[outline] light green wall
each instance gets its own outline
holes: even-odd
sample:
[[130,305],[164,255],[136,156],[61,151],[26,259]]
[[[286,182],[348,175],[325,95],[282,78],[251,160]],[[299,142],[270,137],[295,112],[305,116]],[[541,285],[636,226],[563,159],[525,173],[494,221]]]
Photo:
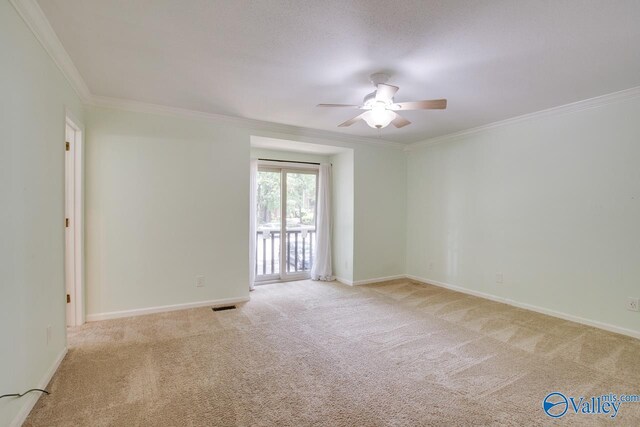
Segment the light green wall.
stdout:
[[[248,296],[249,136],[246,131],[218,125],[206,121],[97,108],[87,108],[86,186],[86,228],[87,312],[89,316],[120,311]],[[196,287],[196,276],[205,276],[205,287]]]
[[[75,116],[82,120],[82,108],[79,100],[59,70],[8,1],[0,1],[0,183],[0,236],[0,394],[19,392],[38,386],[52,368],[66,346],[64,288],[64,134],[65,106],[71,109]],[[0,425],[8,426],[33,399],[33,395],[19,399],[0,399]],[[51,340],[47,346],[46,329],[50,324],[52,332]]]
[[[351,169],[360,170],[360,181],[354,184],[353,172],[339,173],[334,185],[341,185],[343,175],[348,193],[363,195],[350,203],[361,212],[360,241],[354,236],[357,230],[338,235],[336,245],[342,249],[354,248],[345,258],[353,281],[402,274],[404,266],[404,234],[396,232],[406,221],[404,191],[395,187],[405,185],[404,153],[398,149],[337,141],[311,141],[301,135],[271,134],[232,126],[226,123],[93,107],[87,109],[86,200],[87,313],[89,318],[99,314],[169,305],[248,296],[248,161],[251,156],[250,139],[252,135],[334,146],[353,151]],[[279,152],[286,157],[330,160],[329,157]],[[194,283],[198,274],[206,277],[206,286],[198,289]],[[340,222],[352,227],[359,218]],[[255,148],[253,154],[266,152]],[[359,252],[359,262],[353,254]]]
[[[636,98],[577,112],[537,118],[460,137],[440,144],[411,151],[408,159],[407,254],[407,272],[412,275],[463,287],[467,289],[635,331],[640,331],[640,313],[625,310],[626,297],[640,297],[640,120],[640,99]],[[504,275],[504,284],[495,283],[498,271]]]
[[331,157],[333,177],[332,195],[333,203],[332,207],[333,213],[333,256],[332,263],[334,276],[347,282],[353,282],[354,236],[354,155],[353,150],[348,150]]
[[354,191],[355,201],[354,222],[355,226],[354,245],[354,281],[358,281],[396,276],[405,274],[406,224],[406,156],[402,151],[393,149],[366,150],[361,149],[354,152]]

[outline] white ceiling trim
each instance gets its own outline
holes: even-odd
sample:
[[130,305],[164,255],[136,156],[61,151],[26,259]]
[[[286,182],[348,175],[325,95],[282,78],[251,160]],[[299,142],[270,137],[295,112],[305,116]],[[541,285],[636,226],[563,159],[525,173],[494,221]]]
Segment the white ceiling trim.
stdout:
[[417,148],[447,142],[462,136],[474,134],[491,129],[545,117],[576,112],[634,98],[640,96],[640,86],[612,93],[503,120],[480,126],[409,144],[405,144],[386,140],[355,136],[334,132],[217,114],[114,98],[98,96],[92,94],[71,58],[59,39],[36,0],[9,0],[69,82],[84,104],[146,113],[159,114],[225,122],[242,128],[345,142],[380,145],[410,151]]
[[220,122],[227,123],[236,127],[256,131],[263,131],[318,139],[326,141],[356,143],[370,145],[374,144],[397,149],[404,149],[406,144],[379,139],[361,137],[333,132],[288,125],[218,114],[202,112],[192,110],[134,101],[125,99],[100,96],[92,96],[87,105],[135,112],[166,115]]
[[84,80],[59,39],[36,0],[9,0],[10,2],[44,48],[67,79],[82,101],[86,102],[91,98],[91,94]]
[[281,133],[345,142],[381,145],[398,149],[403,149],[407,146],[401,143],[378,139],[354,136],[340,133],[307,128],[217,114],[209,113],[128,100],[93,95],[58,37],[49,22],[36,0],[9,0],[19,14],[69,82],[84,104],[96,106],[114,108],[129,111],[185,117],[225,122],[243,128],[270,132]]
[[453,140],[459,137],[479,133],[491,129],[497,128],[550,116],[555,116],[563,114],[573,113],[635,98],[640,97],[640,86],[576,102],[539,111],[503,120],[453,133],[406,145],[405,151],[409,151],[421,147],[429,146]]

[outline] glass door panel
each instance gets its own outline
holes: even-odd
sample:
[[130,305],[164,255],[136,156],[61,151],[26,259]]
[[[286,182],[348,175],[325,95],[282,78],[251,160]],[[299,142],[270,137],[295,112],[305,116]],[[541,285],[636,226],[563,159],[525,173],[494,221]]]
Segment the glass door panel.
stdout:
[[308,277],[313,263],[313,246],[315,242],[316,220],[316,193],[317,171],[284,171],[286,185],[285,200],[285,212],[284,255],[282,276],[295,277]]
[[280,278],[281,268],[281,258],[282,192],[282,174],[280,170],[259,170],[257,176],[257,235],[256,248],[257,252],[256,261],[256,281],[272,280]]

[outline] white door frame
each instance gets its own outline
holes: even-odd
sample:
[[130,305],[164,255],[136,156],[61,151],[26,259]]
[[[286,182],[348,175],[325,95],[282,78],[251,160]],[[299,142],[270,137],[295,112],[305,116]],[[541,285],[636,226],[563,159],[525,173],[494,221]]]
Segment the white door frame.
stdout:
[[[67,312],[67,326],[78,326],[85,323],[84,297],[84,127],[67,108],[66,110],[65,119],[65,139],[63,147],[65,151],[65,287],[65,293],[69,294],[70,299]],[[66,143],[69,143],[69,150],[66,152]],[[72,132],[67,132],[67,127],[71,128]],[[67,218],[69,223],[67,228],[66,223]]]

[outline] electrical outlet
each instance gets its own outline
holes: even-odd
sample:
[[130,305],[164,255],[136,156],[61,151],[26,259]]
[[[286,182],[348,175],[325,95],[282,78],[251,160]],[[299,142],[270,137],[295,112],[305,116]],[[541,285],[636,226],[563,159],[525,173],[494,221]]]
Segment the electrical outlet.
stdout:
[[496,274],[496,283],[501,284],[505,281],[504,280],[503,273],[499,272],[497,273]]
[[626,306],[627,310],[636,312],[640,311],[640,298],[628,297]]
[[46,340],[47,346],[50,342],[52,337],[52,329],[51,325],[48,325],[46,328]]
[[433,270],[434,264],[433,262],[428,262],[427,267],[428,270]]
[[205,277],[203,276],[197,276],[196,279],[196,287],[204,287],[205,283]]

